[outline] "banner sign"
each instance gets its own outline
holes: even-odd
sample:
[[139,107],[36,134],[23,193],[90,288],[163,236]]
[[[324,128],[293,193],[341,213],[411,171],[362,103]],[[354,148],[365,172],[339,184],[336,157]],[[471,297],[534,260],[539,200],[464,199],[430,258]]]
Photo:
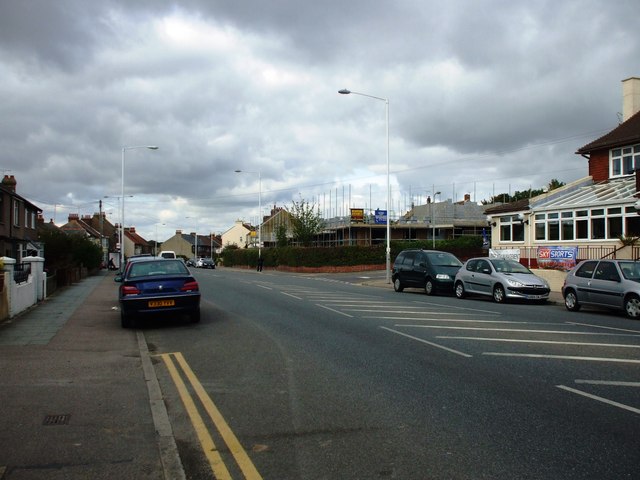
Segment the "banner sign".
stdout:
[[351,213],[351,222],[358,223],[363,223],[364,221],[364,209],[356,208],[352,208],[350,209]]
[[387,210],[382,210],[376,209],[375,212],[375,224],[386,224],[387,222]]
[[499,258],[508,259],[520,262],[520,249],[518,248],[516,249],[489,249],[489,258]]
[[576,264],[578,252],[578,247],[546,246],[548,247],[538,247],[537,252],[538,264],[540,268],[559,270],[569,270],[575,266]]

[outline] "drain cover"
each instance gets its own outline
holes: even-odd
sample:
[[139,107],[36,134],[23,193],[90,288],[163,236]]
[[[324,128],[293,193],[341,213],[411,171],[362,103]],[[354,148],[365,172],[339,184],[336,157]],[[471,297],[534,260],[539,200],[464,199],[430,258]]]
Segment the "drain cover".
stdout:
[[65,425],[69,424],[70,414],[62,414],[60,415],[47,415],[44,420],[42,425]]

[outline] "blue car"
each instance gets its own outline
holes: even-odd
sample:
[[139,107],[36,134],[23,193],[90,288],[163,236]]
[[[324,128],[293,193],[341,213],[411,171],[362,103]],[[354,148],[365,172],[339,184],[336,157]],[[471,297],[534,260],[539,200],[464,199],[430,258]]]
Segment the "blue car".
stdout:
[[198,283],[182,260],[176,259],[166,259],[152,257],[148,259],[138,259],[127,264],[123,275],[116,275],[115,281],[120,283],[119,290],[119,299],[121,315],[121,323],[123,328],[132,328],[134,317],[142,316],[151,317],[164,313],[181,315],[186,313],[192,322],[200,322],[200,300],[201,296]]

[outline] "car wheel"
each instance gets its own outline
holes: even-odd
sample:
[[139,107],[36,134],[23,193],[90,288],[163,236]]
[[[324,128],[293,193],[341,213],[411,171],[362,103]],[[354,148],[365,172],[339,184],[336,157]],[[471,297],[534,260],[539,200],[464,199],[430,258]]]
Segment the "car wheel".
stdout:
[[640,298],[635,295],[629,295],[625,300],[624,304],[624,308],[626,315],[630,318],[640,318]]
[[193,311],[190,315],[190,319],[191,323],[196,323],[200,322],[200,317],[201,317],[200,313],[200,309],[198,307],[198,309]]
[[427,295],[433,295],[435,292],[435,286],[432,279],[431,278],[427,278],[425,282],[424,290]]
[[396,278],[393,282],[394,290],[397,292],[402,292],[404,288],[399,278]]
[[504,287],[499,284],[494,287],[493,292],[493,300],[497,303],[501,303],[505,302],[506,298]]
[[576,293],[572,289],[565,291],[565,296],[564,300],[566,309],[570,311],[576,311],[580,310],[581,305],[579,304]]
[[465,298],[466,294],[463,282],[459,281],[458,281],[455,286],[455,294],[457,298],[461,299]]

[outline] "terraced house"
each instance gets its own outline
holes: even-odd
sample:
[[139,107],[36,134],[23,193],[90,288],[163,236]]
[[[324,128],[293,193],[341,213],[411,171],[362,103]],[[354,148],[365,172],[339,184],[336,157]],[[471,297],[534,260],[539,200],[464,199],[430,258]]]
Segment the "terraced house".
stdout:
[[2,256],[13,258],[20,262],[23,257],[33,255],[41,255],[40,247],[37,241],[37,218],[43,212],[40,208],[16,193],[17,181],[13,175],[5,175],[0,185],[0,251]]

